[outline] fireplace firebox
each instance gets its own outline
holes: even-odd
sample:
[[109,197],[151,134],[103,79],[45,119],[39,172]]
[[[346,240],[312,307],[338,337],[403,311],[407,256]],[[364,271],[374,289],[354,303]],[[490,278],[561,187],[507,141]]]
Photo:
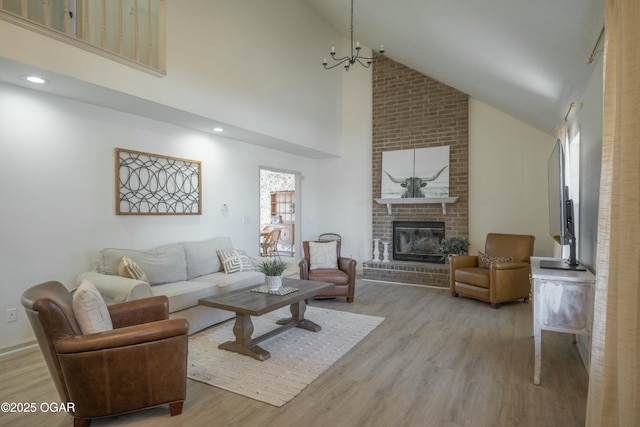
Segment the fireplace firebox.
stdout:
[[444,264],[444,258],[439,251],[440,245],[445,236],[445,222],[413,221],[393,221],[393,234],[392,255],[394,260],[403,261],[414,261],[432,263],[440,263]]

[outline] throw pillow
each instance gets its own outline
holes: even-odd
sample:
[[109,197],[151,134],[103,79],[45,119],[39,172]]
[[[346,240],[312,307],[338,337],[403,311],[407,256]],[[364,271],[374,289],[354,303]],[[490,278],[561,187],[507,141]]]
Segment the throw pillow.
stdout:
[[77,321],[83,334],[88,334],[112,330],[113,326],[107,307],[101,295],[93,283],[85,279],[76,290],[73,294],[73,310]]
[[310,270],[321,269],[338,269],[337,258],[337,241],[331,241],[329,242],[309,242]]
[[499,262],[510,262],[513,260],[512,257],[506,256],[493,256],[487,255],[479,251],[478,256],[479,267],[482,268],[488,269],[492,263]]
[[231,274],[237,272],[244,271],[257,270],[244,250],[218,250],[217,252],[226,274]]
[[118,271],[120,276],[134,279],[142,281],[148,283],[148,279],[143,269],[134,261],[127,256],[123,256],[119,264]]

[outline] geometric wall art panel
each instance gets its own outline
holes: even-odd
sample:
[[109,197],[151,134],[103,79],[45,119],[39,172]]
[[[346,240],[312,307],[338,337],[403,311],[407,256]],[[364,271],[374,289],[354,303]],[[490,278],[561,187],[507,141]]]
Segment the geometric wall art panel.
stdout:
[[115,156],[116,182],[116,215],[200,215],[202,211],[201,176],[201,162],[197,161],[129,150],[116,147]]

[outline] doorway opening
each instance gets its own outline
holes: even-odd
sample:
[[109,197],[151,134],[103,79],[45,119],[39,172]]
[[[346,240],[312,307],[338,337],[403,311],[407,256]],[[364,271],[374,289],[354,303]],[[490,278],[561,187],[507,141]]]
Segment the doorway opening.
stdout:
[[[287,257],[292,259],[296,257],[296,240],[299,205],[299,194],[298,190],[300,174],[293,172],[260,167],[260,226],[261,256],[272,256]],[[278,235],[275,252],[262,244],[274,230],[278,230],[273,235]]]

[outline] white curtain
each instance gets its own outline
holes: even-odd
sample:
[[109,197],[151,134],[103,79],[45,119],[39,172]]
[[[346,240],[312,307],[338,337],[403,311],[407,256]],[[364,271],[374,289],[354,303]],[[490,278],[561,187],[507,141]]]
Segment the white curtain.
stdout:
[[607,0],[605,18],[604,97],[602,165],[596,270],[596,294],[586,421],[586,426],[640,426],[640,282],[640,0]]

